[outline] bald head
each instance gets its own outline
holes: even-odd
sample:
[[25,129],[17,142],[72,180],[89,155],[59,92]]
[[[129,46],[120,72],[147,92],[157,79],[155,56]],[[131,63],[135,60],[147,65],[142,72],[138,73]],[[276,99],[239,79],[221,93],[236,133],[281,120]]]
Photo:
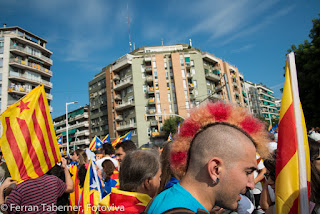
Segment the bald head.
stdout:
[[192,148],[191,146],[189,164],[187,172],[190,172],[195,175],[205,166],[212,157],[219,157],[226,163],[227,167],[232,166],[232,164],[236,162],[237,159],[244,155],[245,151],[244,147],[245,145],[254,146],[253,142],[241,131],[233,127],[226,125],[222,124],[218,124],[209,127],[200,133],[194,138]]

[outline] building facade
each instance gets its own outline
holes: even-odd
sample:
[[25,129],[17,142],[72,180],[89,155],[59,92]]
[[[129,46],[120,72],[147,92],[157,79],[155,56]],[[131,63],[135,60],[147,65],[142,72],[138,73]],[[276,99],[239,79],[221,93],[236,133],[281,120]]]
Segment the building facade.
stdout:
[[52,52],[46,48],[47,41],[19,27],[4,27],[0,29],[0,83],[1,114],[8,106],[13,104],[37,86],[43,84],[46,92],[51,112],[52,108],[50,105],[52,98],[51,92],[52,86],[51,80],[52,74],[51,67],[53,62],[50,58]]
[[275,119],[279,119],[279,111],[276,105],[276,99],[273,95],[273,91],[262,84],[257,84],[247,81],[245,81],[245,90],[248,94],[249,102],[249,108],[252,113],[256,116],[259,117],[264,117],[266,121],[267,120]]
[[[91,141],[90,142],[89,120],[89,108],[87,105],[85,106],[77,109],[73,111],[68,112],[68,128],[69,146],[70,150],[88,147]],[[66,128],[66,116],[65,114],[60,116],[53,119],[53,123],[56,135],[58,136],[58,135],[62,134],[63,138],[63,147],[67,147]]]
[[[140,145],[150,142],[164,141],[163,122],[171,116],[187,117],[191,108],[209,99],[229,100],[244,106],[247,104],[244,101],[241,76],[237,68],[209,53],[198,50],[186,44],[175,45],[147,47],[142,47],[130,53],[125,55],[114,62],[103,68],[101,73],[96,75],[93,80],[89,83],[89,96],[91,120],[92,127],[91,128],[92,136],[96,135],[102,137],[109,133],[111,139],[121,136],[130,131],[132,132],[132,140]],[[107,120],[107,124],[103,123]]]

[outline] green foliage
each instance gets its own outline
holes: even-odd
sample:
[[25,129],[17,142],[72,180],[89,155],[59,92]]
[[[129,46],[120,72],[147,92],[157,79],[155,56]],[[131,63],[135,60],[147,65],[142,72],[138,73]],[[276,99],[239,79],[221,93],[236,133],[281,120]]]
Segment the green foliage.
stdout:
[[177,131],[177,128],[179,123],[182,123],[183,119],[179,117],[170,117],[170,118],[165,120],[164,123],[163,128],[163,132],[164,130],[167,138],[171,132],[173,136]]
[[313,27],[310,31],[309,38],[310,36],[311,41],[305,40],[303,44],[299,44],[298,47],[292,45],[288,52],[288,53],[292,51],[295,52],[295,58],[297,70],[298,81],[300,98],[306,121],[307,128],[319,126],[320,122],[320,101],[319,97],[320,89],[320,19],[312,19]]

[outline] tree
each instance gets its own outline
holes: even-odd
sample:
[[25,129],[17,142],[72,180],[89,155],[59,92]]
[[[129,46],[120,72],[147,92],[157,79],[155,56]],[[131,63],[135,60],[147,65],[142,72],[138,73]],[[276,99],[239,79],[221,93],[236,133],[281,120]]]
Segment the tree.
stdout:
[[170,117],[170,118],[165,120],[164,123],[163,128],[163,132],[164,130],[167,138],[172,132],[172,135],[176,133],[177,131],[178,124],[182,122],[183,120],[182,118],[178,117]]
[[309,38],[310,36],[311,42],[305,40],[303,44],[299,44],[298,47],[292,45],[288,52],[295,51],[295,57],[297,72],[300,98],[306,121],[307,128],[319,126],[320,122],[320,101],[319,97],[320,89],[320,19],[312,19],[313,27],[310,31]]

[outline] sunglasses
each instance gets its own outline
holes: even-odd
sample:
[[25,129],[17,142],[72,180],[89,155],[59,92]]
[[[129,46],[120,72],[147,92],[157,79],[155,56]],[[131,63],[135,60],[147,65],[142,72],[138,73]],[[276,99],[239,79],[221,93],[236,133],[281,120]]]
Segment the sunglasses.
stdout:
[[264,175],[266,180],[270,178],[269,177],[274,181],[275,181],[275,174],[273,173],[265,173]]

